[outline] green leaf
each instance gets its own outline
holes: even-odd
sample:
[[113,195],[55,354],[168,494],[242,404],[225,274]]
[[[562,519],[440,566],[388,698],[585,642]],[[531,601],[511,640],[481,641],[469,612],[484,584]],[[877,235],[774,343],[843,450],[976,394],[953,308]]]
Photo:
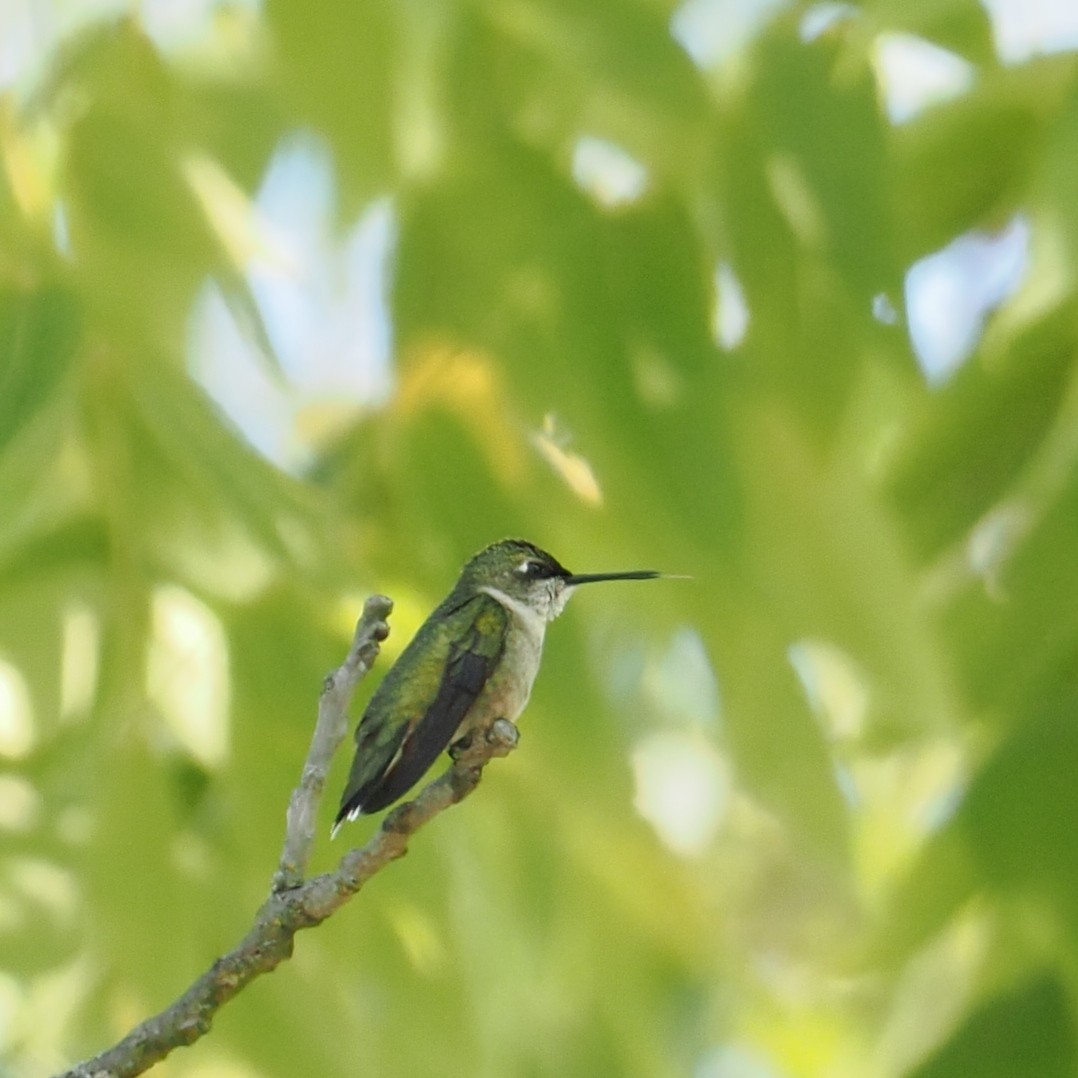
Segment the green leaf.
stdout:
[[1034,888],[1057,899],[1060,911],[1070,918],[1078,907],[1078,866],[1070,855],[1071,830],[1068,825],[1078,808],[1078,795],[1071,780],[1078,762],[1078,734],[1069,714],[1043,719],[1004,742],[974,782],[962,810],[962,819],[986,878],[995,885],[1008,890]]
[[71,292],[58,285],[29,293],[12,290],[0,292],[0,451],[45,404],[71,366],[80,337],[81,321],[78,301]]
[[1062,986],[1054,977],[1044,976],[986,1003],[974,1013],[947,1044],[928,1061],[913,1072],[912,1078],[961,1078],[975,1074],[984,1078],[1023,1078],[1035,1074],[1042,1078],[1070,1078],[1078,1061],[1073,1014]]
[[995,59],[991,22],[985,7],[974,0],[867,0],[862,5],[882,27],[888,30],[902,31],[923,37],[957,53],[976,63],[992,63]]

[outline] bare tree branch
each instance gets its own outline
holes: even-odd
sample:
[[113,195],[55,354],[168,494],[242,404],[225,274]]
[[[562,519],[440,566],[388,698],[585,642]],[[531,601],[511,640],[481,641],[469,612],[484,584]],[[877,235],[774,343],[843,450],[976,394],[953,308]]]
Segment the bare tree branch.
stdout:
[[314,837],[317,812],[330,763],[348,729],[348,708],[357,685],[373,664],[380,651],[380,644],[390,634],[387,619],[394,605],[387,596],[375,595],[368,598],[356,627],[352,644],[344,662],[325,679],[320,697],[317,722],[299,785],[292,793],[286,819],[286,834],[278,869],[270,887],[274,893],[298,886],[302,882]]
[[478,784],[483,769],[492,757],[506,755],[518,744],[516,726],[501,719],[454,752],[451,768],[424,787],[417,797],[391,811],[368,843],[345,854],[334,871],[304,881],[303,877],[313,839],[315,819],[330,760],[347,730],[347,709],[356,685],[372,664],[389,630],[385,620],[393,605],[384,595],[367,599],[348,657],[323,685],[317,724],[301,779],[290,800],[284,847],[268,898],[257,914],[252,928],[236,947],[215,961],[172,1005],[139,1025],[113,1047],[63,1073],[56,1078],[127,1078],[143,1073],[177,1047],[193,1043],[208,1032],[217,1011],[255,979],[291,956],[296,932],[320,924],[355,895],[374,874],[406,852],[409,839],[429,820],[470,793]]

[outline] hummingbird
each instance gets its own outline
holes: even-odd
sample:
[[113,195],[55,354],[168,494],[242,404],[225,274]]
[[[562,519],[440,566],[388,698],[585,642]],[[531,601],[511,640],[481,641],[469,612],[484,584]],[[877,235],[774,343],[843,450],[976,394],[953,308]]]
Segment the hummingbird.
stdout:
[[473,556],[464,566],[453,589],[425,621],[384,678],[368,704],[355,730],[356,752],[333,827],[333,835],[344,821],[385,809],[411,789],[450,744],[503,718],[514,723],[526,705],[539,667],[547,624],[561,613],[576,586],[600,581],[653,579],[664,575],[653,570],[573,574],[550,554],[524,539],[507,539],[491,544]]

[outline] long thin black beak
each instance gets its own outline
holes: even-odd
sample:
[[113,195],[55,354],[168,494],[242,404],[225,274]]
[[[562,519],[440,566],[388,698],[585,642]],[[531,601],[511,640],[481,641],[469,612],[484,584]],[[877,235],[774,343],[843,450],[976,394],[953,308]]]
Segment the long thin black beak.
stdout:
[[606,573],[572,574],[564,578],[565,584],[571,586],[595,582],[617,580],[639,580],[656,579],[665,575],[660,572],[647,570]]

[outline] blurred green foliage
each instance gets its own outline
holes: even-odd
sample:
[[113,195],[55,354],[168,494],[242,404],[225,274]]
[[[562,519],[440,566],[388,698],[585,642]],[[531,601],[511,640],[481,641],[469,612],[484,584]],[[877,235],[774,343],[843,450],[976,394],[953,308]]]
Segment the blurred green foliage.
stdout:
[[[1002,66],[980,4],[873,0],[847,10],[816,37],[801,32],[806,5],[774,5],[743,50],[699,68],[669,32],[676,5],[660,0],[273,1],[211,6],[197,38],[170,46],[134,17],[97,17],[52,47],[37,76],[0,97],[0,1068],[39,1076],[103,1047],[174,996],[243,932],[273,873],[287,798],[307,749],[321,676],[342,657],[363,593],[380,589],[398,599],[388,662],[475,549],[504,534],[531,537],[577,570],[656,567],[694,578],[580,595],[552,632],[517,754],[490,769],[477,796],[442,817],[343,913],[299,942],[294,960],[222,1011],[210,1036],[159,1067],[173,1076],[393,1075],[918,1078],[1078,1075],[1078,302],[1078,74],[1073,54]],[[253,339],[269,343],[247,267],[259,244],[254,199],[276,149],[300,130],[323,140],[335,171],[333,234],[387,196],[396,226],[390,292],[393,392],[316,428],[306,465],[285,470],[260,455],[191,372],[191,313],[210,278]],[[940,386],[921,374],[904,325],[902,285],[910,265],[973,227],[993,232],[1019,212],[1032,232],[1023,286],[990,318],[969,361]],[[886,118],[877,47],[894,32],[919,35],[973,64],[972,86],[899,125]],[[645,171],[644,191],[614,200],[581,178],[574,155],[583,136],[610,142]],[[749,318],[743,341],[716,333],[718,266],[738,281]],[[261,374],[287,393],[290,372],[269,354]],[[339,853],[319,839],[316,869]]]

